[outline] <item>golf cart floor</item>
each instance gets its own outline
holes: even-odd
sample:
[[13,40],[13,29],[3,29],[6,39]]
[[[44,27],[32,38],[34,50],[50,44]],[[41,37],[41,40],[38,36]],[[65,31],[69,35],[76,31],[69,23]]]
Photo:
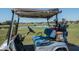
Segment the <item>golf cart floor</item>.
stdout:
[[24,45],[24,50],[27,51],[34,51],[35,49],[34,50],[34,45],[32,44],[30,45]]

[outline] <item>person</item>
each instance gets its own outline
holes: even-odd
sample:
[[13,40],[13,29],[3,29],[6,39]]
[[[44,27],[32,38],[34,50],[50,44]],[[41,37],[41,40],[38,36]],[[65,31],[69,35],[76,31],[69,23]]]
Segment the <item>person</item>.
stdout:
[[30,33],[35,33],[35,31],[29,26],[28,25],[29,32],[28,30],[27,35]]

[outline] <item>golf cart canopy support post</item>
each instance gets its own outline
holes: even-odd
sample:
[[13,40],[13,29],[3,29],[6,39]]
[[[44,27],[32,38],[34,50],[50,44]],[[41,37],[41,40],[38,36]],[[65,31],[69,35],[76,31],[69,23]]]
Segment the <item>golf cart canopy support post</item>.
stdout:
[[20,19],[18,15],[18,20],[16,24],[16,28],[15,35],[17,34],[19,23],[19,21]]
[[56,27],[58,24],[58,13],[56,16]]
[[47,22],[49,27],[50,27],[49,20],[49,18],[47,18]]
[[8,46],[10,41],[12,37],[12,35],[13,25],[14,15],[14,11],[12,10],[11,9],[12,13],[11,24],[10,26],[8,38],[7,44]]

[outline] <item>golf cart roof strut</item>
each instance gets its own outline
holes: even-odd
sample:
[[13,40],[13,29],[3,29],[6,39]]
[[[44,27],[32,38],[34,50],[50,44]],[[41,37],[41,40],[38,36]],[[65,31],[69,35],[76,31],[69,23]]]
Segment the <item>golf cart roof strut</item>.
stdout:
[[13,25],[14,13],[14,11],[12,11],[12,16],[11,23],[9,31],[8,39],[7,44],[8,46],[10,39],[11,41],[12,36],[11,38],[12,35]]
[[19,23],[19,21],[20,19],[18,15],[18,20],[16,24],[16,30],[15,28],[16,32],[15,30],[15,36],[17,34]]

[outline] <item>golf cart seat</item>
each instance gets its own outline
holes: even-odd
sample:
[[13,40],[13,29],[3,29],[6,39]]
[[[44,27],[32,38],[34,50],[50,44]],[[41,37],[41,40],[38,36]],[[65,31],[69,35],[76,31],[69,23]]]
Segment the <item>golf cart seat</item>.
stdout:
[[51,38],[54,42],[56,37],[56,32],[54,30],[47,28],[44,30],[44,34],[45,32],[46,36],[35,36],[32,38],[34,42],[35,46],[46,46],[51,44],[52,43],[48,41],[50,40]]
[[35,46],[46,46],[52,44],[47,40],[45,40],[49,37],[37,36],[35,36],[32,38]]
[[56,36],[56,30],[50,28],[46,28],[44,31],[44,35],[45,33],[47,38],[48,37],[50,39],[55,40]]

